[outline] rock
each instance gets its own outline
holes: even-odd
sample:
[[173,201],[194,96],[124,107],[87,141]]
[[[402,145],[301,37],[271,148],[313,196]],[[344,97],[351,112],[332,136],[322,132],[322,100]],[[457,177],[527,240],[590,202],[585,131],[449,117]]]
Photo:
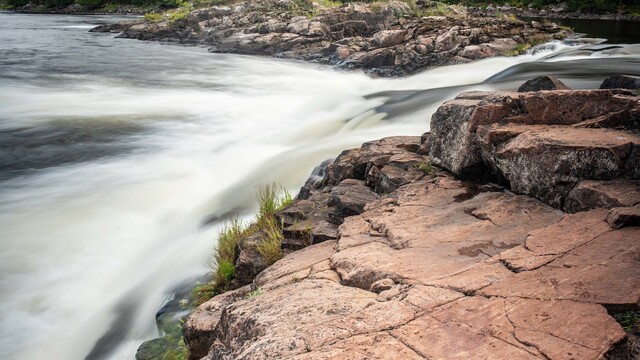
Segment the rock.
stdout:
[[526,82],[518,88],[518,92],[525,92],[547,90],[571,90],[566,85],[556,78],[547,76],[539,76]]
[[385,30],[375,33],[373,36],[373,42],[377,45],[381,47],[387,47],[397,45],[403,42],[407,31],[401,30]]
[[[307,193],[277,215],[288,237],[295,239],[309,226],[341,222],[335,237],[290,253],[255,277],[251,285],[217,296],[194,311],[185,324],[185,339],[192,359],[262,359],[393,358],[422,359],[427,358],[602,359],[634,352],[636,344],[610,314],[637,308],[640,289],[640,206],[637,202],[638,184],[635,173],[637,144],[625,114],[632,114],[639,100],[627,91],[554,91],[511,93],[466,93],[440,107],[430,132],[422,137],[393,137],[367,143],[360,148],[345,151],[325,169],[324,178],[312,181]],[[422,161],[436,162],[472,175],[463,180],[444,170],[413,177]],[[493,180],[503,180],[504,186],[481,181],[483,172]],[[381,196],[371,189],[388,185],[389,193]],[[582,212],[574,214],[563,213],[562,207]],[[257,289],[261,292],[247,296],[249,291]],[[614,204],[630,205],[607,209]]]
[[363,213],[365,205],[378,199],[378,195],[365,185],[364,181],[353,179],[346,179],[332,189],[330,195],[329,205],[336,207],[338,217],[343,218]]
[[150,360],[161,359],[167,350],[171,348],[172,344],[171,344],[169,339],[162,337],[143,342],[139,347],[136,352],[135,357],[136,360]]
[[370,291],[376,293],[380,293],[384,291],[388,290],[395,286],[395,282],[391,279],[382,279],[375,282],[371,285]]
[[638,178],[637,170],[640,166],[640,159],[635,150],[640,142],[640,137],[623,126],[615,129],[586,128],[579,125],[611,113],[637,111],[640,105],[637,98],[622,90],[578,90],[568,91],[513,93],[471,93],[463,94],[441,106],[432,118],[431,127],[430,152],[433,164],[448,169],[463,178],[490,178],[496,181],[508,183],[513,191],[534,196],[556,207],[561,207],[570,190],[581,180],[609,180],[619,177]]
[[[611,209],[606,219],[607,223],[614,229],[618,229],[629,226],[640,226],[640,204],[634,205],[636,206],[617,208]],[[636,240],[640,239],[639,237]]]
[[640,203],[640,182],[620,179],[609,181],[593,181],[589,180],[581,181],[570,191],[565,200],[564,207],[565,211],[572,213],[599,208],[605,208],[610,209],[614,207],[625,207]]
[[216,337],[214,332],[223,311],[226,307],[243,298],[252,289],[248,286],[219,295],[199,306],[187,317],[183,325],[183,335],[185,343],[187,346],[189,360],[197,360],[207,355],[210,347]]
[[612,232],[608,231],[579,247],[573,249],[544,266],[534,270],[519,273],[514,276],[480,290],[481,294],[487,296],[512,297],[548,300],[571,300],[579,302],[602,304],[612,308],[636,308],[640,292],[640,263],[638,259],[640,232],[640,228],[630,227]]
[[167,18],[155,23],[138,20],[113,26],[99,26],[94,31],[123,32],[119,37],[208,45],[211,52],[261,55],[318,62],[346,69],[363,69],[374,76],[399,76],[442,65],[457,64],[496,55],[512,49],[527,39],[548,39],[565,37],[568,31],[549,25],[533,26],[521,20],[472,15],[456,7],[449,7],[450,15],[419,17],[407,3],[395,1],[381,4],[350,4],[339,7],[327,7],[315,2],[311,16],[299,16],[300,7],[289,1],[262,1],[250,0],[234,6],[216,6],[206,9],[195,10],[187,15],[183,21],[171,21]]
[[640,77],[627,75],[614,75],[605,79],[601,85],[600,84],[600,89],[614,89],[618,88],[627,89],[631,89],[635,90],[640,89]]

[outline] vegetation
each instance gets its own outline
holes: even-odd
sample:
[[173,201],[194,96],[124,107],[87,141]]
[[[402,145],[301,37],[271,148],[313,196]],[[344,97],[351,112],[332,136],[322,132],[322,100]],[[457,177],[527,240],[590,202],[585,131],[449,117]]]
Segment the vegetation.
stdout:
[[635,311],[631,310],[629,311],[622,312],[614,315],[615,320],[619,322],[626,332],[631,333],[636,335],[640,335],[640,311]]
[[195,306],[202,304],[216,295],[227,291],[231,282],[236,275],[234,266],[237,252],[240,248],[242,239],[260,231],[264,234],[256,249],[265,260],[267,265],[271,265],[282,257],[281,245],[283,238],[281,226],[276,217],[276,213],[293,203],[293,196],[286,190],[273,184],[264,187],[258,192],[259,206],[255,222],[250,225],[246,225],[236,218],[221,228],[218,237],[218,242],[213,254],[214,268],[211,281],[195,287],[192,292],[193,299]]
[[484,6],[497,3],[502,4],[508,4],[515,7],[526,7],[530,5],[536,8],[541,8],[545,6],[556,6],[564,2],[567,4],[569,11],[579,11],[589,13],[596,13],[615,12],[618,10],[628,12],[638,8],[638,0],[505,0],[498,2],[486,0],[442,0],[443,2],[451,4],[459,4],[479,6]]
[[426,174],[428,174],[430,175],[435,173],[435,168],[428,162],[423,162],[415,166],[418,169],[422,171]]

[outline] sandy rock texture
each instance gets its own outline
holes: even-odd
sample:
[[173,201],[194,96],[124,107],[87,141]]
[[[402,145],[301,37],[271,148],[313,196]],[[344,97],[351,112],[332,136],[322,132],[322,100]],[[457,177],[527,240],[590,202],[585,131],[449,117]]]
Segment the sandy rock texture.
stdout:
[[[632,359],[638,352],[637,336],[626,332],[612,316],[623,311],[640,310],[640,195],[638,146],[640,142],[633,120],[639,108],[640,98],[622,90],[556,91],[514,93],[466,93],[443,105],[432,118],[431,133],[421,137],[395,137],[374,141],[344,152],[324,170],[324,178],[307,183],[294,205],[280,214],[286,229],[302,221],[324,233],[260,273],[249,285],[209,300],[190,315],[183,329],[190,359]],[[261,289],[257,296],[247,296],[250,290]]]

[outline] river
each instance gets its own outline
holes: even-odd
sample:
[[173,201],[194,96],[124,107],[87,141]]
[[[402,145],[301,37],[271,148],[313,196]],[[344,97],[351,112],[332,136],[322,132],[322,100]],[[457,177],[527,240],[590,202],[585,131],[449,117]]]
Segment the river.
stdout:
[[[141,342],[158,336],[153,317],[176,285],[206,274],[221,221],[210,221],[238,211],[246,218],[256,205],[255,193],[260,184],[279,183],[295,193],[317,164],[365,141],[392,135],[419,135],[428,130],[429,119],[437,106],[460,91],[472,89],[515,89],[521,82],[538,74],[556,75],[574,88],[596,87],[606,75],[623,72],[640,75],[640,50],[637,45],[549,44],[542,51],[513,58],[495,58],[464,65],[439,68],[403,79],[373,79],[360,73],[337,71],[321,65],[246,56],[209,54],[206,49],[114,38],[112,34],[88,33],[97,24],[120,20],[116,17],[0,14],[0,297],[0,359],[85,359],[131,359]],[[108,346],[95,346],[108,333]]]

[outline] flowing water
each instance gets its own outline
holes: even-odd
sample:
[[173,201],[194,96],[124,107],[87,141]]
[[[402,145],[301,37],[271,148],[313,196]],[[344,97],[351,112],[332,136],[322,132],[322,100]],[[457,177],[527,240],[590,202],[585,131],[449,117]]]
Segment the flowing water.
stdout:
[[0,14],[0,359],[131,359],[140,343],[157,336],[153,317],[176,285],[207,272],[211,253],[221,221],[211,221],[235,212],[248,213],[255,207],[255,193],[259,184],[279,183],[295,192],[317,164],[365,141],[392,135],[419,135],[428,130],[430,116],[442,101],[468,89],[515,89],[522,81],[540,74],[556,75],[575,88],[596,87],[606,75],[619,72],[640,74],[639,46],[598,45],[598,40],[585,45],[554,43],[535,53],[513,58],[496,58],[465,65],[440,68],[403,79],[372,79],[360,73],[336,71],[324,66],[266,58],[208,54],[205,48],[115,39],[113,35],[86,32],[94,25],[119,20],[112,17]]

